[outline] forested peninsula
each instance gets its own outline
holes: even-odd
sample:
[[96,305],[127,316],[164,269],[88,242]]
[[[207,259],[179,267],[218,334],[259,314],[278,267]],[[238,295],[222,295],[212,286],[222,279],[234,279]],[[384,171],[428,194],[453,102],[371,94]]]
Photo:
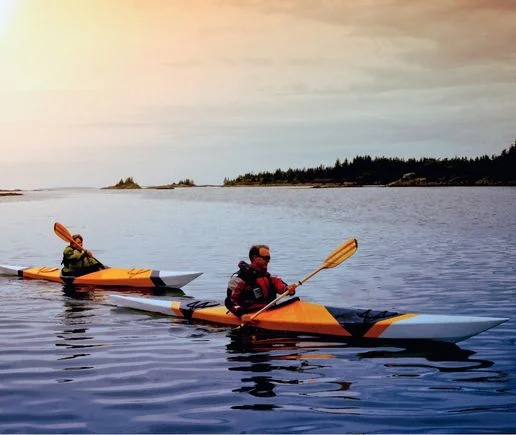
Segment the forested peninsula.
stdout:
[[435,158],[408,159],[380,157],[358,156],[350,161],[337,159],[333,166],[325,166],[321,165],[315,168],[291,169],[286,170],[278,169],[274,172],[249,173],[239,176],[234,179],[224,178],[224,186],[305,185],[310,185],[314,187],[338,187],[371,185],[394,186],[466,186],[499,185],[516,186],[516,140],[508,149],[504,149],[500,155],[494,155],[490,157],[486,155],[470,159],[463,157],[437,159]]

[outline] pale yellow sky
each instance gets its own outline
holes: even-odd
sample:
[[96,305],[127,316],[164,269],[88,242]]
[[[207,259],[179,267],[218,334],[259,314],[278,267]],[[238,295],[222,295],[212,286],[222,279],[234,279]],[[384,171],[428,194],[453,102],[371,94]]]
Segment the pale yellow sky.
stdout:
[[[507,2],[450,2],[437,0],[429,5],[400,0],[349,2],[345,1],[221,0],[0,0],[0,188],[68,184],[67,177],[37,166],[40,161],[58,165],[70,155],[82,155],[92,178],[88,185],[104,185],[128,175],[147,185],[189,177],[200,183],[221,183],[224,177],[252,171],[331,164],[337,159],[367,154],[407,157],[492,154],[509,146],[514,139],[516,56],[514,47],[516,7]],[[141,166],[141,156],[147,156],[150,171]],[[198,170],[205,158],[210,170]],[[24,174],[19,165],[30,166],[35,165]],[[120,172],[113,174],[113,160]]]

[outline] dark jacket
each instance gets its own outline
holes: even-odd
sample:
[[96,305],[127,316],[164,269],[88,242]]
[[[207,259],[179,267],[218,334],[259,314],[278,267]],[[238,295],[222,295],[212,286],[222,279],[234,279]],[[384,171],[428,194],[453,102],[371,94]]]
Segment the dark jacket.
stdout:
[[255,269],[246,262],[242,261],[238,264],[239,270],[233,274],[228,283],[227,294],[225,302],[226,307],[233,313],[239,317],[243,314],[259,310],[275,299],[278,295],[286,291],[287,285],[282,279],[271,275],[267,272],[260,271]]
[[78,250],[69,245],[64,250],[62,264],[63,264],[62,273],[64,275],[72,275],[76,276],[102,269],[101,264],[95,259],[87,255],[85,251]]

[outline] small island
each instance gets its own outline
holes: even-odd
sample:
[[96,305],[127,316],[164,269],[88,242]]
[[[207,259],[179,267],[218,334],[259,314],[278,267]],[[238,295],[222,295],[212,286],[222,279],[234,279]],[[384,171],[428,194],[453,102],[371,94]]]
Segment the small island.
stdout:
[[132,177],[128,177],[124,180],[125,179],[120,179],[120,181],[116,184],[112,186],[103,187],[102,189],[141,189],[140,185],[134,181]]
[[173,183],[164,185],[150,186],[146,187],[146,189],[172,189],[182,187],[194,187],[196,186],[193,180],[188,178],[186,178],[186,179],[178,181],[177,183]]
[[[146,189],[153,189],[168,190],[173,189],[179,187],[195,187],[195,182],[191,179],[187,178],[176,183],[173,183],[162,185],[143,187]],[[102,189],[143,189],[132,177],[128,177],[125,179],[120,179],[118,183],[114,185],[101,188]]]

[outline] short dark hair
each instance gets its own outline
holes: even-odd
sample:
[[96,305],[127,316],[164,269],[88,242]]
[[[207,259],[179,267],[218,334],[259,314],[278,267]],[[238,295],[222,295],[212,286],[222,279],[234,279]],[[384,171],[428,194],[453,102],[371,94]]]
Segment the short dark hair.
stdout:
[[260,248],[264,248],[268,250],[270,249],[268,245],[263,244],[259,244],[259,245],[252,245],[249,251],[249,258],[251,261],[257,256],[259,256],[259,252]]
[[72,234],[72,238],[75,242],[76,239],[80,239],[81,241],[82,242],[83,242],[83,238],[82,235],[78,234],[74,234],[73,236]]

